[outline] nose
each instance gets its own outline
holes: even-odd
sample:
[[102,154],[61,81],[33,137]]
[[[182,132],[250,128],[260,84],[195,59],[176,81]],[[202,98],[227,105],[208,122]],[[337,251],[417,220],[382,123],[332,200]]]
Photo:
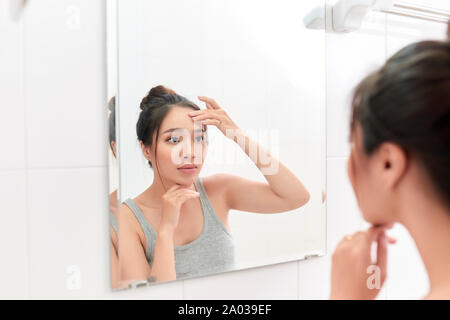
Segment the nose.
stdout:
[[203,159],[203,144],[195,141],[195,137],[189,133],[183,132],[183,140],[181,141],[181,145],[179,145],[180,149],[179,148],[178,158],[184,163],[189,163],[198,164],[202,163]]
[[193,160],[194,154],[193,150],[194,146],[192,141],[189,141],[189,139],[184,139],[182,149],[181,147],[180,153],[180,157],[183,161],[184,162],[192,162]]

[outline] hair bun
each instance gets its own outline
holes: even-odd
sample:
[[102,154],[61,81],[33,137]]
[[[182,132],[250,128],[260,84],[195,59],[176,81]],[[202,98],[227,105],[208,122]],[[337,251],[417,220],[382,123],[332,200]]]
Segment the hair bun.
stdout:
[[142,99],[140,106],[141,110],[143,110],[147,107],[151,106],[151,101],[160,98],[167,94],[176,94],[176,92],[172,90],[161,85],[157,86],[153,87],[147,95],[147,96]]

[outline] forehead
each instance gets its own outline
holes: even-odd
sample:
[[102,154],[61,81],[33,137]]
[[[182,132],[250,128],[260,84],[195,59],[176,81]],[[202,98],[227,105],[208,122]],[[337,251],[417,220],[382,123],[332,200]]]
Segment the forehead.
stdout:
[[[176,106],[169,111],[161,124],[160,129],[160,134],[163,134],[167,130],[174,128],[180,128],[185,129],[192,133],[194,129],[194,122],[190,116],[189,117],[189,112],[196,111],[193,109],[188,107]],[[206,129],[204,125],[202,129]],[[201,129],[196,127],[196,130]]]

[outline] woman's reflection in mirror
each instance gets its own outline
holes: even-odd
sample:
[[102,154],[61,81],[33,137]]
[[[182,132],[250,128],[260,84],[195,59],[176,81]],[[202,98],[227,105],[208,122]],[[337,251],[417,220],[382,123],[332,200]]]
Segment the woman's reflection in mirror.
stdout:
[[[137,137],[143,153],[154,173],[153,184],[133,199],[128,199],[121,204],[119,213],[120,237],[119,248],[121,279],[130,282],[149,278],[154,282],[162,282],[231,270],[235,267],[234,242],[228,222],[230,210],[244,211],[265,214],[284,212],[301,207],[309,201],[309,192],[298,178],[274,156],[241,130],[222,107],[213,98],[198,96],[207,108],[202,109],[184,97],[163,86],[155,86],[143,99],[140,106],[141,110],[136,127]],[[214,126],[226,137],[237,143],[265,177],[266,182],[255,181],[239,176],[226,173],[219,173],[199,178],[207,154],[208,146],[208,126]],[[251,151],[256,151],[258,157],[251,156]],[[277,170],[267,170],[267,164]]]
[[[110,248],[111,270],[111,284],[113,289],[119,287],[120,277],[118,255],[118,241],[119,237],[118,230],[118,224],[117,219],[118,209],[117,188],[109,194],[109,210],[110,232]],[[116,135],[115,116],[116,112],[115,108],[115,95],[108,101],[109,139],[109,148],[111,152],[114,159],[116,159],[117,150],[116,143]]]

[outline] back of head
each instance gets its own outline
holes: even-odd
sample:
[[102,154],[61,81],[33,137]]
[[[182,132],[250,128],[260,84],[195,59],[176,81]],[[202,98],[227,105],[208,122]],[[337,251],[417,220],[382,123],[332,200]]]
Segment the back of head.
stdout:
[[361,124],[363,135],[363,146],[366,154],[371,154],[381,143],[389,141],[398,144],[409,154],[416,156],[424,165],[432,181],[445,200],[450,199],[450,41],[423,41],[406,46],[389,59],[382,68],[366,77],[357,87],[353,96],[351,125],[352,131],[357,123]]
[[111,150],[114,156],[115,157],[116,157],[115,152],[113,146],[113,142],[114,144],[116,140],[116,136],[115,113],[115,96],[114,96],[108,101],[109,121],[109,142]]

